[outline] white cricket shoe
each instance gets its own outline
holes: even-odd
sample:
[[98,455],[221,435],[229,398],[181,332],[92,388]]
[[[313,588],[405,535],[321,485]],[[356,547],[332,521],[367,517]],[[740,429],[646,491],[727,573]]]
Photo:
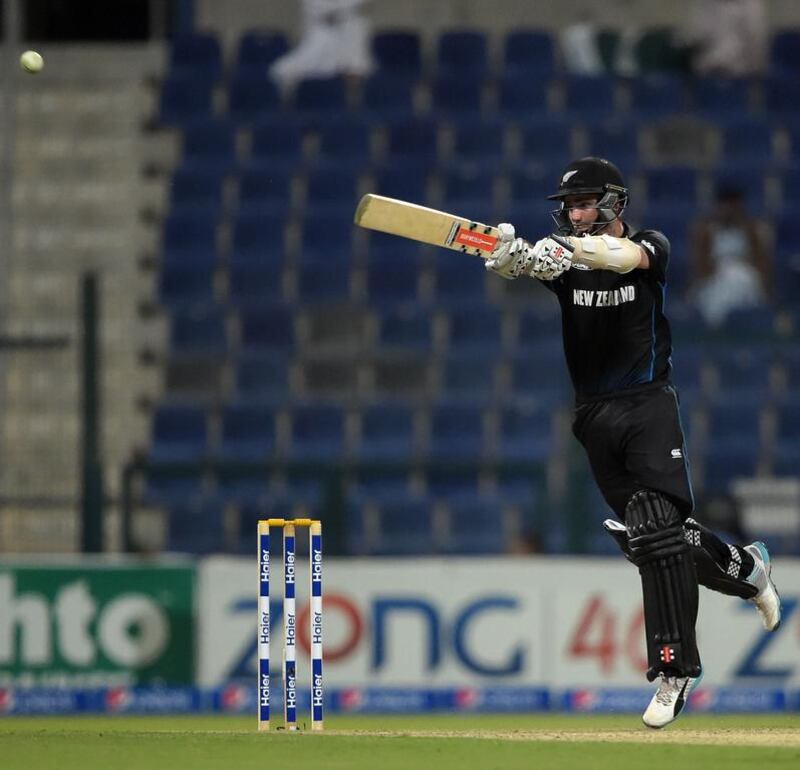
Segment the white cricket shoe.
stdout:
[[758,593],[748,601],[754,603],[761,617],[764,627],[769,631],[774,631],[779,627],[781,620],[781,605],[780,598],[771,577],[771,571],[772,567],[768,551],[764,543],[757,541],[743,548],[754,558],[755,566],[747,581],[758,588]]
[[642,717],[644,724],[649,727],[655,729],[663,728],[675,720],[684,709],[690,693],[699,685],[703,675],[701,670],[699,677],[671,677],[661,673],[658,689],[649,704]]

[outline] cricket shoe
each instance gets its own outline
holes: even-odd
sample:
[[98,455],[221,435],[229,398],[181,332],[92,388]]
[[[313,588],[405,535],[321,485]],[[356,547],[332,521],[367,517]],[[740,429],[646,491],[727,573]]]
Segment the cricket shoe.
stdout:
[[769,631],[774,631],[779,627],[781,620],[781,605],[780,598],[771,577],[771,571],[772,567],[768,551],[764,543],[757,541],[743,548],[754,558],[754,569],[746,581],[758,588],[758,593],[748,601],[754,602],[761,617],[764,627]]
[[668,676],[663,673],[659,674],[661,679],[657,690],[650,702],[642,717],[644,724],[649,727],[655,729],[663,728],[675,720],[682,713],[690,694],[700,683],[703,675],[702,670],[698,677],[680,677]]

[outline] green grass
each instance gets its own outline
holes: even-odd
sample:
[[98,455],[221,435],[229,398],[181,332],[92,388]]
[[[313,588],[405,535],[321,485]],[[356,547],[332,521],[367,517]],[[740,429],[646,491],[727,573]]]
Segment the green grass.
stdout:
[[[800,767],[800,715],[728,716],[689,715],[666,731],[654,733],[641,727],[638,716],[488,715],[460,715],[427,717],[343,717],[327,719],[325,733],[291,735],[281,731],[258,735],[254,718],[228,717],[15,717],[0,719],[0,766],[5,770],[176,770],[207,770],[221,768],[228,770],[360,770],[423,770],[430,767],[439,770],[514,770],[525,768],[615,770],[650,767],[697,766],[707,770],[761,767],[776,770]],[[790,736],[790,745],[730,746],[736,736],[776,732]],[[508,735],[522,731],[528,740],[510,740]],[[454,737],[416,735],[428,732],[453,733]],[[548,735],[549,740],[530,740],[536,732]],[[392,735],[351,735],[350,730]],[[703,740],[721,740],[720,745],[703,745]],[[612,732],[619,742],[603,741]]]

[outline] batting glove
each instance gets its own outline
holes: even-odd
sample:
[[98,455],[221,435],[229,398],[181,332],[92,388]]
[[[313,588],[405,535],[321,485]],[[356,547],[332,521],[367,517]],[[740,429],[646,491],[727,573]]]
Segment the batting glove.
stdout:
[[549,236],[540,240],[532,247],[533,265],[529,273],[531,277],[546,281],[552,281],[571,268],[571,250]]
[[485,263],[485,268],[509,280],[514,279],[524,274],[529,274],[534,258],[531,245],[521,238],[515,238],[515,229],[513,225],[506,223],[502,223],[497,226],[500,234],[500,242]]

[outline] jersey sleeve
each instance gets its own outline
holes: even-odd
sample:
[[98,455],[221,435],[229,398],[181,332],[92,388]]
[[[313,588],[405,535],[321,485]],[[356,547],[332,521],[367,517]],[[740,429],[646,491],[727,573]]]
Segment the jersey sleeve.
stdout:
[[650,265],[650,269],[657,280],[661,282],[665,282],[670,255],[670,245],[669,241],[665,235],[659,231],[653,230],[642,230],[631,236],[629,239],[643,247],[648,254]]

